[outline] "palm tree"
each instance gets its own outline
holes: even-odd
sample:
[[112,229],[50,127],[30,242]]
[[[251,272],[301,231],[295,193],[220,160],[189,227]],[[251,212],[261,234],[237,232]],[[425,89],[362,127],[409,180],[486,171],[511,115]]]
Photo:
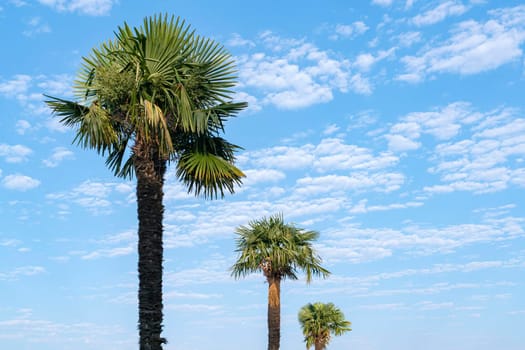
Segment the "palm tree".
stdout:
[[278,350],[280,346],[280,287],[281,281],[287,278],[296,280],[298,271],[305,271],[307,284],[311,281],[314,275],[326,277],[331,273],[321,266],[321,260],[312,247],[312,242],[320,235],[314,231],[308,231],[298,228],[292,224],[285,224],[281,213],[273,216],[250,222],[248,226],[241,226],[236,229],[237,238],[236,243],[239,256],[236,262],[232,267],[232,275],[236,278],[243,277],[251,273],[262,271],[268,283],[268,312],[267,316],[268,330],[268,350]]
[[75,140],[81,147],[94,149],[106,158],[106,164],[118,177],[129,178],[136,176],[136,189],[138,220],[139,332],[141,350],[160,350],[166,341],[161,337],[163,316],[162,277],[163,245],[163,191],[164,177],[168,164],[175,163],[177,177],[186,185],[189,192],[209,198],[222,197],[226,191],[233,193],[235,185],[239,185],[244,174],[234,166],[234,152],[240,148],[220,137],[226,120],[246,107],[246,103],[232,103],[233,87],[236,83],[234,62],[230,54],[220,45],[211,40],[198,36],[179,18],[158,15],[144,19],[143,26],[132,28],[125,24],[116,31],[115,38],[92,50],[91,55],[83,58],[83,64],[74,86],[77,99],[73,101],[48,96],[48,104],[64,125],[76,128]]
[[306,344],[306,348],[308,349],[314,346],[315,350],[324,350],[330,341],[331,337],[331,334],[338,336],[348,331],[351,331],[351,322],[345,320],[343,312],[332,303],[322,303],[318,302],[314,304],[310,303],[302,307],[299,313],[298,318],[301,325]]

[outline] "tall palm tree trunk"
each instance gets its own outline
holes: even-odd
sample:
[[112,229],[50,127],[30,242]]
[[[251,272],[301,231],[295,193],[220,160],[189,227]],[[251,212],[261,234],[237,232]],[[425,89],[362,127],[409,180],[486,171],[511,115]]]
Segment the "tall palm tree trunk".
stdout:
[[326,348],[324,343],[320,342],[315,342],[315,350],[325,350],[325,348]]
[[166,341],[161,337],[163,317],[162,275],[163,247],[163,228],[162,224],[164,207],[163,206],[163,185],[166,168],[166,161],[153,157],[149,147],[142,147],[138,141],[134,149],[134,164],[137,178],[138,232],[138,258],[139,289],[138,293],[139,305],[139,338],[140,350],[162,350],[162,345]]
[[268,277],[269,288],[268,291],[268,314],[267,318],[268,326],[268,350],[279,350],[280,346],[280,287],[281,277]]

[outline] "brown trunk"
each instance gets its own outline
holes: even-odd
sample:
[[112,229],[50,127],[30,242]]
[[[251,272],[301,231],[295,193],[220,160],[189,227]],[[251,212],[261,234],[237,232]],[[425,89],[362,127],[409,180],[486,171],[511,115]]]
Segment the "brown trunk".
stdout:
[[156,152],[151,151],[150,147],[145,146],[137,142],[134,148],[134,163],[137,180],[138,232],[138,260],[139,288],[138,294],[139,304],[139,338],[140,350],[162,350],[162,345],[166,340],[161,337],[163,317],[162,274],[163,248],[163,228],[162,224],[164,207],[162,203],[164,175],[166,170],[166,162],[154,156]]
[[279,350],[280,346],[280,284],[281,280],[280,277],[273,277],[271,276],[267,278],[269,284],[268,295],[268,350]]
[[325,348],[324,343],[316,341],[315,344],[315,350],[324,350]]

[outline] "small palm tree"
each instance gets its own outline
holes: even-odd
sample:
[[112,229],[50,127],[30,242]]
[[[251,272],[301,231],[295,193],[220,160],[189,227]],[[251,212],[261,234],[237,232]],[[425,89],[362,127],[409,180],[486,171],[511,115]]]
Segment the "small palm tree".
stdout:
[[164,175],[170,163],[175,166],[179,180],[185,184],[189,192],[212,198],[232,192],[244,175],[234,164],[234,153],[240,148],[221,137],[226,120],[245,108],[247,104],[232,102],[236,82],[234,61],[229,53],[218,43],[196,35],[184,21],[166,16],[147,17],[141,27],[132,28],[125,24],[116,31],[116,38],[103,44],[82,60],[83,64],[74,88],[77,96],[75,102],[48,96],[48,104],[65,125],[76,129],[76,140],[82,147],[94,149],[106,157],[106,164],[117,176],[127,178],[136,176],[137,212],[138,216],[139,334],[140,350],[161,350],[165,339],[161,337],[163,317],[162,277],[163,245],[163,195]]
[[248,226],[239,226],[235,232],[238,236],[236,242],[239,256],[236,262],[232,267],[232,275],[236,278],[243,277],[251,273],[262,271],[268,283],[268,350],[278,350],[280,346],[280,287],[281,281],[287,278],[296,280],[298,271],[303,271],[306,275],[306,280],[308,284],[314,275],[326,277],[331,273],[321,266],[321,260],[312,247],[312,242],[318,238],[319,234],[314,231],[309,231],[298,228],[292,224],[285,224],[282,214],[250,222]]
[[318,303],[310,303],[302,307],[299,313],[298,318],[301,325],[306,344],[306,348],[308,349],[314,346],[315,350],[324,350],[330,341],[331,339],[331,335],[339,336],[348,331],[351,331],[351,322],[345,320],[343,312],[332,303]]

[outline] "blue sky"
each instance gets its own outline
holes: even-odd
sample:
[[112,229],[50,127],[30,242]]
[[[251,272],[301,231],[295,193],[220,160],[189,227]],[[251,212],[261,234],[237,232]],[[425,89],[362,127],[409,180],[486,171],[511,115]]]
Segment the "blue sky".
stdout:
[[82,56],[108,38],[124,21],[137,26],[147,14],[168,13],[185,18],[198,33],[221,41],[237,60],[239,73],[238,99],[249,102],[249,109],[228,124],[226,138],[244,147],[237,162],[247,175],[243,188],[223,200],[207,201],[187,195],[170,170],[165,190],[165,335],[169,340],[166,350],[266,349],[266,284],[260,274],[235,282],[227,272],[234,260],[234,227],[282,211],[287,221],[322,233],[316,246],[333,276],[308,286],[302,281],[286,281],[282,287],[282,350],[304,348],[297,318],[298,308],[311,301],[335,302],[353,324],[353,332],[333,340],[330,350],[473,349],[523,350],[525,242],[524,195],[525,179],[525,61],[525,7],[521,1],[443,0],[282,1],[213,1],[13,0],[0,3],[0,28],[3,32],[0,83],[0,348],[28,350],[110,350],[136,347],[136,212],[133,182],[114,178],[100,156],[72,145],[73,132],[63,128],[44,106],[42,93],[70,98],[70,88]]

